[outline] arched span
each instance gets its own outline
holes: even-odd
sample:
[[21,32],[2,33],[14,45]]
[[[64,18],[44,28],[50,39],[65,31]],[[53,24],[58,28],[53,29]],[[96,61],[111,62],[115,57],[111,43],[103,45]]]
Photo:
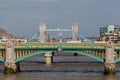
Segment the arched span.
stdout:
[[104,59],[101,58],[87,53],[78,51],[64,51],[62,52],[67,52],[80,54],[86,56],[93,58],[101,62],[104,62]]
[[34,52],[24,56],[22,56],[14,60],[15,62],[16,63],[22,60],[35,55],[47,53],[51,53],[55,51],[40,51],[38,52]]
[[4,58],[0,58],[0,61],[3,62],[5,61]]
[[[47,53],[51,53],[55,51],[38,51],[40,52],[36,52],[23,56],[22,56],[19,58],[15,59],[15,63],[16,63],[24,59],[35,55]],[[67,52],[80,54],[86,56],[93,58],[101,62],[103,62],[105,61],[101,58],[87,53],[78,51],[64,51],[62,52]]]

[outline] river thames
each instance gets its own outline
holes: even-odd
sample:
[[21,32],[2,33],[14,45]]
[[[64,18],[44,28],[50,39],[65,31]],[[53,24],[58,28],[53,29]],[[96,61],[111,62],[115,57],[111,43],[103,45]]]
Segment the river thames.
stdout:
[[47,65],[45,64],[45,60],[44,55],[37,55],[26,59],[21,61],[20,64],[20,66],[21,72],[20,72],[16,74],[3,74],[4,72],[4,65],[1,61],[0,64],[0,80],[120,80],[120,63],[117,63],[116,66],[116,74],[114,75],[110,75],[108,76],[103,74],[104,72],[104,64],[94,59],[84,56],[80,55],[76,56],[73,56],[73,54],[67,53],[55,53],[54,58],[54,63],[51,65]]

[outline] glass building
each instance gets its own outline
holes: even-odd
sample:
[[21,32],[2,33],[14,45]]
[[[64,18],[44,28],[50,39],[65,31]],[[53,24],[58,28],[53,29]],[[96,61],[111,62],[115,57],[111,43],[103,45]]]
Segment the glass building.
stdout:
[[104,27],[100,27],[100,36],[102,36],[106,33],[110,33],[111,31],[115,32],[119,32],[120,30],[120,25],[108,25]]

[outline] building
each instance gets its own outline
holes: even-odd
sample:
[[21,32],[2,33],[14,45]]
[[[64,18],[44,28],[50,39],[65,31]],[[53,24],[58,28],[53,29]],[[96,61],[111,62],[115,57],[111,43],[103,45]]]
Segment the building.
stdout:
[[106,34],[106,33],[115,32],[119,32],[120,30],[120,25],[108,25],[104,27],[101,27],[100,30],[100,37]]
[[100,38],[101,41],[112,41],[117,42],[118,40],[119,35],[120,33],[114,32],[116,31],[112,31],[108,33],[106,33],[102,36]]
[[109,25],[105,27],[101,27],[100,30],[100,36],[99,40],[102,41],[112,41],[116,42],[120,41],[120,25]]

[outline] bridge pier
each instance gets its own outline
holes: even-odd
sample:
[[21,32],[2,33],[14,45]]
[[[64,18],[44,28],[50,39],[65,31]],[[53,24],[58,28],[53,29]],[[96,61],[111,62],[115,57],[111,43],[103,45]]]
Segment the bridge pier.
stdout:
[[7,74],[11,74],[15,73],[20,72],[20,65],[19,67],[18,63],[15,63],[5,62],[4,73]]
[[14,49],[13,42],[12,40],[8,40],[6,46],[5,59],[5,63],[4,72],[5,74],[9,74],[16,73],[20,71],[20,68],[19,63],[15,63],[14,61],[15,57],[15,53]]
[[115,74],[115,69],[114,56],[114,45],[112,41],[108,41],[106,45],[106,49],[105,58],[104,70],[104,74]]
[[45,60],[46,64],[52,64],[53,62],[53,54],[51,53],[45,53],[44,57],[45,55]]
[[105,70],[104,74],[109,74],[107,75],[111,74],[115,74],[115,64],[113,63],[105,63]]
[[74,56],[78,56],[78,54],[76,53],[74,53]]

